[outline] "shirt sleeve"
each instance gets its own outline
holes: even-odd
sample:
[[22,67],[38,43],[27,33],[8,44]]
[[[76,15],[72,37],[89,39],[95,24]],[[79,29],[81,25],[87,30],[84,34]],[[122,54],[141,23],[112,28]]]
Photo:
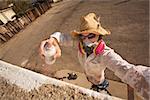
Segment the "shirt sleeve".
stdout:
[[116,76],[117,76],[124,82],[128,84],[132,87],[139,93],[142,94],[140,95],[146,99],[149,99],[150,91],[149,92],[150,88],[150,80],[149,82],[150,76],[150,68],[145,66],[139,65],[137,66],[129,63],[125,60],[118,54],[114,52],[114,50],[108,47],[107,46],[104,52],[104,59],[105,65],[106,65],[108,69],[112,70]]
[[54,32],[54,33],[50,35],[50,39],[52,37],[56,39],[58,40],[56,41],[58,41],[60,45],[65,46],[73,46],[73,40],[70,34],[68,33]]
[[146,99],[146,100],[150,100],[150,68],[142,65],[137,65],[139,66],[134,66],[128,70],[126,74],[124,76],[122,80],[124,82],[128,84],[132,87],[140,94],[142,94],[140,95]]
[[119,77],[121,80],[123,77],[129,69],[133,67],[134,65],[129,63],[125,60],[118,54],[115,52],[114,51],[114,50],[106,46],[104,52],[103,57],[104,55],[104,63],[107,67],[109,69],[113,71],[115,75]]
[[62,33],[60,32],[55,32],[49,36],[51,37],[49,38],[53,38],[52,37],[56,39],[57,39],[57,40],[60,44],[60,40],[62,36]]

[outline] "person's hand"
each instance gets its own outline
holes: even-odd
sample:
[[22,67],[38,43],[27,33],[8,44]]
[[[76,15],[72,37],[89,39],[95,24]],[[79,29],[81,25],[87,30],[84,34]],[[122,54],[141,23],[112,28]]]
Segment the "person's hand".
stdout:
[[48,47],[51,47],[53,44],[55,46],[56,50],[56,54],[54,55],[54,59],[55,59],[61,56],[61,50],[57,41],[55,38],[51,38],[46,40],[45,40],[41,42],[40,47],[40,52],[41,58],[45,59],[43,58],[45,57],[44,54],[45,54],[44,50],[45,48],[44,47],[47,43]]

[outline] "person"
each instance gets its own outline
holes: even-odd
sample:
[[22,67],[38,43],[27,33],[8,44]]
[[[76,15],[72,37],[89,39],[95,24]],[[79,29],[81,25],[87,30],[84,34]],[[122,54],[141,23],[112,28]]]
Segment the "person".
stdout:
[[[103,28],[100,22],[100,18],[97,17],[95,13],[89,13],[86,15],[81,17],[81,20],[80,31],[76,31],[76,30],[71,33],[73,37],[77,38],[79,42],[78,49],[78,58],[81,65],[84,69],[84,72],[87,78],[93,85],[97,86],[101,86],[107,87],[108,83],[105,78],[105,74],[104,72],[106,68],[107,68],[113,71],[115,75],[119,77],[124,83],[128,84],[132,87],[146,99],[149,99],[150,93],[150,80],[149,82],[150,74],[150,68],[142,65],[137,65],[131,64],[125,60],[112,49],[106,45],[102,38],[103,36],[112,34],[110,32]],[[44,56],[44,44],[48,42],[49,46],[54,45],[56,48],[56,53],[54,56],[55,59],[61,56],[61,50],[59,44],[59,43],[64,41],[60,38],[64,35],[60,32],[56,32],[51,35],[49,39],[45,40],[42,41],[40,47],[40,54]]]

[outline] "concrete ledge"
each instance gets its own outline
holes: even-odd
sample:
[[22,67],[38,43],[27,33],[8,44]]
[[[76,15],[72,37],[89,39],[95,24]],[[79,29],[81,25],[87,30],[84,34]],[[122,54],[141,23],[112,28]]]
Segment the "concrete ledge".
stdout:
[[39,90],[37,89],[44,84],[50,84],[55,85],[60,87],[67,86],[72,88],[76,90],[75,91],[83,93],[89,96],[94,96],[92,97],[98,98],[102,100],[121,100],[121,99],[104,94],[99,93],[88,89],[86,89],[82,87],[77,86],[69,83],[67,83],[63,81],[57,80],[43,75],[26,69],[10,64],[3,61],[0,61],[0,76],[9,81],[6,81],[10,84],[14,84],[26,91],[28,92],[34,89],[35,89]]
[[54,3],[62,1],[63,0],[52,0]]

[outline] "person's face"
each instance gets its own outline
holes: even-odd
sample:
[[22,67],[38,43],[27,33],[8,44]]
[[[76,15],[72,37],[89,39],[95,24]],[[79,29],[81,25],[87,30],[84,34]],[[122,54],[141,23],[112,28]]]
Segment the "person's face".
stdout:
[[100,36],[93,33],[83,33],[85,34],[80,34],[79,37],[81,40],[81,41],[86,42],[92,42],[93,43],[97,41],[99,37]]

